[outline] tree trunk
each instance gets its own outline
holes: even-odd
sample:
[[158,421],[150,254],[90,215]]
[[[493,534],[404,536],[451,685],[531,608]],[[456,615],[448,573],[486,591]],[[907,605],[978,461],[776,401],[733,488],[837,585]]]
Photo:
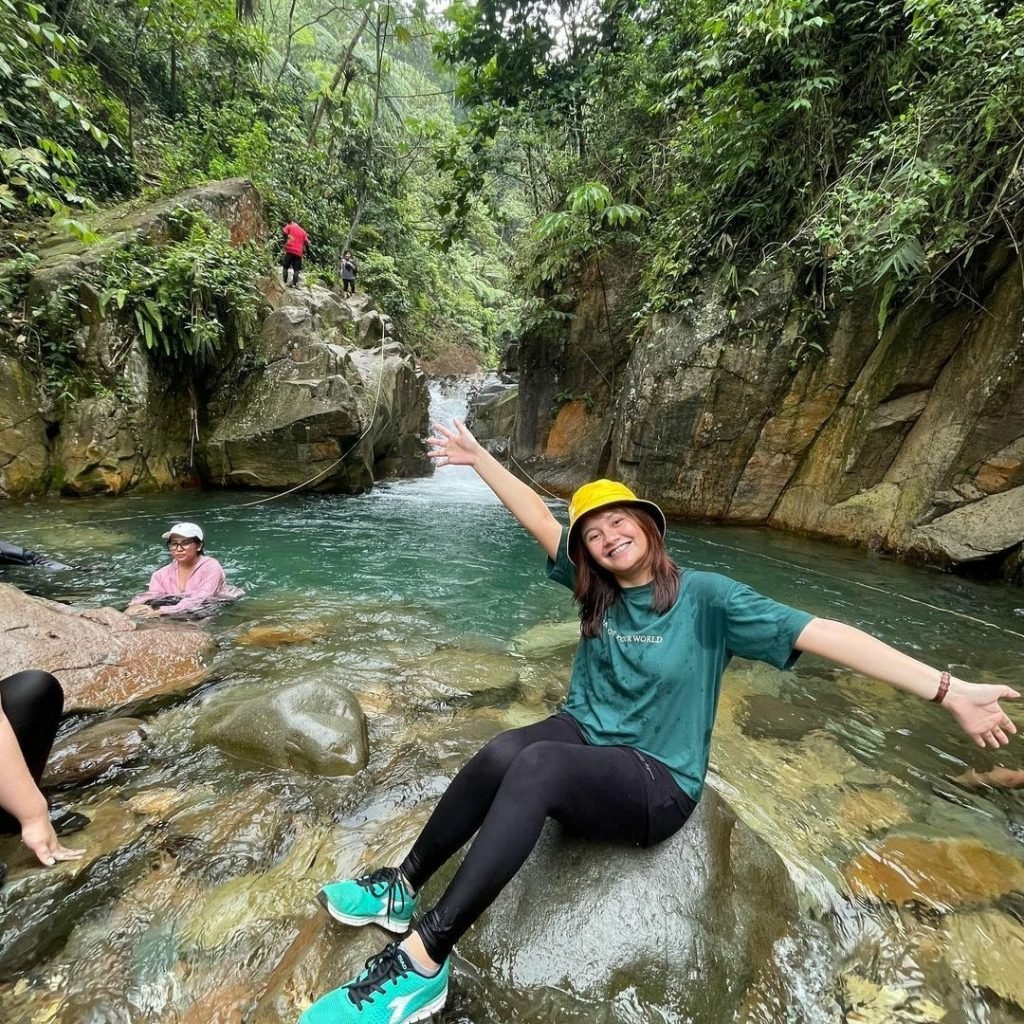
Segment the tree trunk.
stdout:
[[361,165],[356,207],[346,238],[345,249],[349,249],[362,217],[367,191],[368,170],[374,157],[375,135],[379,112],[382,87],[382,72],[384,52],[387,37],[390,9],[385,7],[385,17],[382,25],[380,14],[377,15],[375,48],[376,58],[374,102],[371,123],[363,160]]
[[335,74],[330,85],[327,96],[322,97],[316,102],[307,137],[307,145],[314,145],[320,122],[338,85],[348,69],[355,49],[368,23],[370,16],[370,10],[368,6],[363,12],[363,16],[348,46],[339,63]]
[[177,110],[177,55],[176,44],[172,42],[170,52],[170,108],[172,116],[176,114]]
[[294,34],[293,28],[294,16],[297,0],[291,0],[288,17],[288,25],[286,46],[281,66],[275,80],[275,84],[279,83],[289,63]]

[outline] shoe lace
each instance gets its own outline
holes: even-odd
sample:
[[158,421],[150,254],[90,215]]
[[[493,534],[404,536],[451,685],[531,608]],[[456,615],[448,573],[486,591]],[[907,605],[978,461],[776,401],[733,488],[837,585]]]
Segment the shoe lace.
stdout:
[[395,909],[396,897],[400,896],[402,909],[405,910],[406,893],[399,869],[392,867],[385,867],[356,879],[356,884],[369,891],[374,897],[380,898],[387,894],[387,913],[389,917]]
[[409,961],[397,942],[388,945],[379,953],[369,958],[365,963],[365,970],[358,979],[347,987],[347,995],[356,1008],[360,1008],[362,1002],[370,1000],[375,992],[383,991],[385,984],[392,980],[396,981],[412,969]]

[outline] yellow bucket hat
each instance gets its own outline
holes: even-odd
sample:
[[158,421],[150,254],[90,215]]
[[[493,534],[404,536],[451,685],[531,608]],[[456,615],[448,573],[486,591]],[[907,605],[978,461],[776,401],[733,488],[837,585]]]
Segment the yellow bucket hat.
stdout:
[[571,552],[575,527],[589,513],[609,505],[634,505],[642,507],[652,514],[663,537],[666,532],[666,518],[659,506],[652,502],[638,498],[630,488],[620,482],[604,479],[600,479],[584,485],[577,489],[571,498],[568,509],[569,520],[568,547]]

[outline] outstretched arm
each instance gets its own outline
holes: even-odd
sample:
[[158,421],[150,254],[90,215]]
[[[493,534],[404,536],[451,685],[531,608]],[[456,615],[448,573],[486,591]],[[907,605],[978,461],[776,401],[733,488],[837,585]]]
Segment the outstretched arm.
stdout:
[[[839,664],[875,678],[930,701],[937,695],[941,672],[896,650],[878,639],[852,626],[826,619],[813,619],[802,631],[795,644],[796,649],[820,655]],[[996,748],[1009,743],[1009,736],[1017,732],[1016,726],[999,705],[999,700],[1019,698],[1020,694],[1008,686],[970,683],[953,677],[942,705],[951,713],[959,725],[979,746]]]
[[484,449],[460,420],[454,420],[452,428],[434,423],[435,435],[427,439],[429,457],[438,465],[470,465],[521,524],[537,541],[550,558],[556,558],[562,528],[540,496],[506,469]]

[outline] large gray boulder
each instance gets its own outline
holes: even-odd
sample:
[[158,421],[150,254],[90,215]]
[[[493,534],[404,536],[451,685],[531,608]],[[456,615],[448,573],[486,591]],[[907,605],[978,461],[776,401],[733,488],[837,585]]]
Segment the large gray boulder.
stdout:
[[[778,973],[781,950],[809,948],[809,925],[801,920],[795,889],[779,856],[754,832],[743,824],[714,792],[707,790],[694,816],[675,837],[651,849],[625,848],[573,839],[550,823],[530,858],[492,906],[459,943],[459,950],[486,981],[486,991],[474,995],[516,1005],[523,1020],[590,1020],[580,1008],[615,1007],[625,998],[631,1007],[662,1008],[656,1019],[689,1020],[709,1024],[735,1020],[755,987]],[[830,1020],[827,1004],[818,1013],[805,1007],[806,1020]],[[428,887],[424,907],[439,895],[444,879]]]
[[985,559],[1010,550],[1024,541],[1024,485],[1010,490],[992,494],[948,513],[917,529],[912,536],[915,547],[947,563],[962,563]]
[[0,359],[0,497],[55,490],[73,494],[120,493],[133,487],[167,488],[195,482],[192,454],[196,399],[182,377],[157,370],[134,330],[101,310],[102,262],[119,249],[137,243],[161,247],[181,235],[180,211],[200,211],[228,229],[234,246],[264,239],[267,232],[260,195],[247,178],[211,182],[141,207],[125,205],[97,212],[88,219],[99,240],[89,244],[63,237],[42,240],[28,287],[27,305],[35,312],[34,328],[49,345],[60,347],[73,365],[71,392],[55,402],[43,368],[29,346],[19,352],[20,358]]
[[277,274],[255,281],[267,302],[259,329],[245,327],[241,351],[232,344],[194,374],[168,370],[145,349],[133,325],[101,309],[101,263],[119,248],[138,243],[159,247],[181,236],[180,210],[201,211],[229,230],[233,244],[239,245],[268,236],[260,196],[249,180],[212,182],[138,209],[117,208],[98,213],[89,221],[102,237],[92,246],[56,238],[40,246],[40,260],[29,283],[29,307],[41,311],[34,329],[52,332],[47,342],[61,345],[75,366],[76,384],[60,403],[47,399],[43,371],[29,350],[20,358],[0,358],[0,497],[56,490],[71,494],[120,493],[133,488],[163,489],[201,482],[282,490],[310,480],[316,490],[346,493],[364,492],[381,478],[424,474],[430,469],[421,440],[428,428],[428,395],[424,376],[396,337],[394,321],[365,294],[350,297],[317,285],[286,288]]
[[298,769],[316,776],[334,777],[352,775],[364,767],[369,756],[366,721],[358,702],[351,692],[340,683],[324,680],[269,690],[241,687],[214,702],[205,710],[196,727],[196,739],[203,744],[211,743],[240,758],[275,767]]
[[466,421],[468,427],[479,441],[495,454],[507,455],[510,440],[514,434],[518,405],[518,386],[491,379],[484,383],[470,398]]
[[429,398],[425,378],[408,350],[396,341],[384,339],[371,348],[359,347],[357,313],[341,297],[319,286],[294,288],[283,294],[275,282],[263,285],[271,300],[284,302],[264,322],[253,367],[241,380],[226,380],[210,411],[215,427],[202,448],[206,477],[215,484],[284,490],[309,480],[311,489],[354,494],[368,489],[382,476],[425,474],[429,467],[421,439],[427,431]]

